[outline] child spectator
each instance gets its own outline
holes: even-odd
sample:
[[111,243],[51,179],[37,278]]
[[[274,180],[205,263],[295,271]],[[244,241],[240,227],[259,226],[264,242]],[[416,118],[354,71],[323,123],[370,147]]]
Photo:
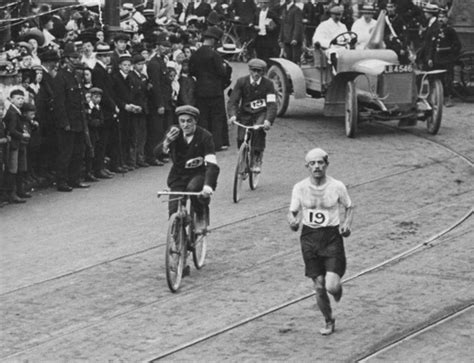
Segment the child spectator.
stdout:
[[89,132],[89,140],[86,141],[86,145],[85,166],[86,171],[85,180],[89,182],[95,182],[100,180],[93,175],[93,166],[95,155],[95,151],[96,145],[99,139],[99,130],[104,124],[104,117],[100,105],[102,98],[103,90],[96,87],[94,87],[89,90],[90,98],[86,112],[87,112],[87,121]]
[[179,80],[179,91],[177,104],[178,106],[185,105],[191,105],[195,106],[194,90],[195,88],[195,81],[189,74],[189,60],[185,59],[182,64],[181,73]]
[[26,128],[25,121],[21,111],[26,96],[22,90],[16,89],[10,92],[10,100],[11,104],[6,112],[4,120],[11,140],[9,147],[8,166],[8,174],[6,180],[8,191],[9,203],[26,203],[25,198],[31,197],[31,194],[27,193],[23,190],[23,178],[24,174],[27,170],[27,151],[26,146],[29,142],[30,136]]
[[[41,185],[45,181],[38,176],[39,170],[40,139],[39,128],[39,124],[36,120],[36,109],[34,104],[25,102],[21,110],[24,121],[24,130],[31,136],[26,146],[27,163],[27,172],[22,175],[22,186],[18,190],[26,190],[25,184]],[[23,192],[20,192],[21,195]]]

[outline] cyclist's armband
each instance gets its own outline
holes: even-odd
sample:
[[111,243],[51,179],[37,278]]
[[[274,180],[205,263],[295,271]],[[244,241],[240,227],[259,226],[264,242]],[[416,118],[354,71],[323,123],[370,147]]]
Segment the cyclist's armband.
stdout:
[[266,102],[269,103],[276,102],[276,95],[272,93],[268,93],[270,94],[267,94],[266,98]]

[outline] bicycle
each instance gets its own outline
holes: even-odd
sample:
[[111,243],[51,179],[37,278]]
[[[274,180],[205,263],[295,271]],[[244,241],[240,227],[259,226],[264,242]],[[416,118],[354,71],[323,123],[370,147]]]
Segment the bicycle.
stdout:
[[192,252],[193,261],[196,268],[199,269],[203,268],[207,250],[207,230],[202,234],[195,233],[195,212],[188,197],[193,196],[198,196],[202,193],[196,192],[183,192],[161,191],[156,194],[158,198],[163,195],[175,196],[178,201],[178,210],[172,214],[169,220],[168,226],[165,257],[166,273],[167,283],[169,288],[173,293],[178,291],[180,286],[189,253]]
[[252,131],[261,129],[265,125],[260,125],[246,126],[234,120],[234,124],[245,129],[244,139],[239,149],[237,163],[234,176],[233,193],[233,199],[234,203],[239,203],[241,191],[243,181],[248,177],[250,189],[255,190],[259,181],[260,173],[252,170],[254,158],[251,145]]
[[241,41],[237,31],[237,27],[253,29],[253,28],[249,26],[244,24],[238,20],[226,19],[223,26],[224,30],[224,33],[221,39],[221,44],[234,44],[236,47],[241,49],[241,51],[235,55],[233,60],[238,62],[242,62],[246,63],[251,59],[255,57],[255,52],[254,48],[255,36],[253,36],[243,42]]

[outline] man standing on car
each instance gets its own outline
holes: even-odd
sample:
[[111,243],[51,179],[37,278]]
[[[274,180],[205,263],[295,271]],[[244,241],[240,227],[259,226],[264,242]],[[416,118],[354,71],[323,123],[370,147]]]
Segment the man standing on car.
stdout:
[[[327,175],[326,171],[329,164],[328,155],[325,151],[319,148],[314,148],[305,155],[305,164],[310,176],[296,184],[293,189],[288,216],[288,221],[291,229],[296,232],[301,221],[303,225],[300,239],[302,252],[305,265],[305,275],[313,280],[317,304],[325,319],[326,325],[319,331],[323,335],[331,335],[335,329],[335,320],[333,316],[328,293],[334,296],[335,301],[339,302],[342,296],[342,290],[341,279],[346,269],[346,260],[343,242],[343,238],[350,235],[354,208],[346,188],[342,182]],[[342,222],[340,220],[339,209],[342,205],[345,211]]]

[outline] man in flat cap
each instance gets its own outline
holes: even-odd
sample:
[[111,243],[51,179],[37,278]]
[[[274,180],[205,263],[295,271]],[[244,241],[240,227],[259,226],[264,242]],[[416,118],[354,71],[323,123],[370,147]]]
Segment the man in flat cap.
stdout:
[[[327,175],[326,171],[329,164],[328,154],[318,147],[309,151],[305,157],[305,165],[310,176],[296,184],[293,189],[288,216],[288,220],[291,230],[298,231],[300,223],[303,225],[300,239],[305,269],[305,275],[313,280],[317,304],[325,319],[325,326],[319,331],[323,335],[331,335],[335,329],[335,320],[333,316],[328,293],[334,297],[335,301],[339,302],[342,296],[342,290],[341,279],[346,269],[346,261],[343,238],[350,235],[354,208],[346,188],[342,182]],[[342,220],[340,214],[340,206],[344,209]]]
[[[180,191],[201,192],[201,197],[195,197],[191,198],[196,215],[196,227],[197,233],[205,233],[209,222],[209,207],[210,197],[216,187],[219,172],[212,135],[205,129],[197,125],[200,112],[195,106],[185,105],[177,107],[175,112],[178,118],[178,126],[174,125],[170,128],[162,142],[155,147],[154,152],[157,157],[163,153],[169,154],[173,163],[167,182],[169,188],[173,191]],[[169,213],[170,217],[177,209],[178,203],[176,199],[169,202]]]
[[[263,60],[255,58],[248,62],[249,70],[249,75],[239,78],[236,83],[228,102],[229,126],[238,119],[240,123],[250,126],[255,125],[264,125],[265,130],[255,130],[253,135],[252,142],[253,157],[251,161],[251,167],[254,172],[260,172],[265,144],[266,131],[270,129],[274,122],[277,112],[276,95],[273,82],[264,76],[267,65]],[[245,132],[241,127],[238,128],[237,147],[239,148],[243,141]]]
[[207,29],[203,34],[204,40],[203,44],[190,58],[189,65],[190,75],[196,78],[195,94],[196,98],[196,105],[200,112],[200,125],[212,133],[216,150],[218,151],[229,146],[228,132],[226,132],[225,124],[227,119],[225,108],[224,90],[227,83],[228,73],[222,57],[215,49],[223,34],[222,30],[214,26]]

